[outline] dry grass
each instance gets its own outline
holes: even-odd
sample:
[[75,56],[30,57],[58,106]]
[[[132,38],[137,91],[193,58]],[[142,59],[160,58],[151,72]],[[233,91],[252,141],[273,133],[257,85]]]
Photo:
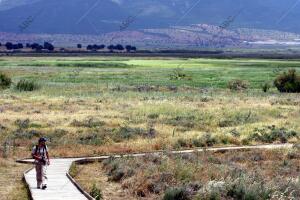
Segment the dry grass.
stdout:
[[[90,188],[93,183],[101,186],[102,191],[106,191],[111,189],[109,184],[118,185],[122,185],[123,194],[131,194],[131,198],[152,199],[161,199],[166,191],[171,188],[185,188],[188,193],[189,199],[197,199],[197,196],[203,196],[199,199],[211,199],[214,192],[223,197],[220,199],[240,199],[236,197],[230,198],[228,193],[222,192],[237,180],[244,182],[239,184],[245,184],[246,188],[244,195],[252,195],[251,200],[256,194],[269,195],[269,198],[261,196],[260,199],[280,199],[276,197],[281,195],[283,199],[296,199],[300,198],[300,186],[299,175],[300,157],[299,150],[293,148],[293,150],[241,151],[222,153],[214,153],[210,152],[177,156],[173,155],[158,157],[151,156],[143,158],[125,158],[107,161],[100,163],[90,164],[82,166],[78,166],[81,170],[76,177],[85,188]],[[215,188],[213,191],[206,191],[207,187],[213,183],[223,185],[221,191]],[[104,171],[106,173],[105,184],[102,183]],[[256,184],[262,184],[265,186],[256,188]],[[111,181],[107,183],[106,178]],[[243,193],[236,193],[241,195]]]
[[0,158],[0,193],[1,199],[6,200],[24,200],[29,199],[28,197],[27,190],[24,185],[22,179],[23,172],[29,168],[31,166],[14,163],[16,162],[15,161],[11,159],[4,159]]
[[[203,101],[204,97],[200,94],[194,93],[193,99],[179,97],[174,94],[166,94],[159,99],[149,100],[141,99],[140,93],[128,98],[127,94],[118,97],[112,96],[109,92],[103,94],[103,98],[58,98],[32,97],[0,96],[1,107],[0,120],[2,127],[0,139],[2,143],[6,140],[13,142],[15,146],[30,149],[36,141],[39,136],[45,136],[51,139],[50,145],[52,156],[71,156],[94,155],[122,152],[131,152],[193,147],[193,139],[198,138],[209,132],[220,140],[214,145],[236,145],[243,144],[243,140],[253,133],[256,128],[262,128],[273,126],[279,129],[285,128],[289,131],[300,132],[300,110],[295,98],[290,101],[291,97],[282,96],[262,97],[247,96],[247,94],[233,94],[225,96],[220,92],[207,101]],[[28,127],[21,128],[16,124],[17,120],[25,121],[27,118],[29,122]],[[186,140],[190,144],[186,146],[178,146],[178,140]],[[155,131],[155,136],[150,138],[147,135],[152,127]],[[121,129],[127,130],[126,136],[119,137]],[[145,134],[136,133],[137,128],[143,130]],[[23,151],[16,151],[22,156],[27,154]],[[290,141],[295,142],[298,138],[291,137]],[[146,95],[155,98],[156,93]],[[253,140],[249,144],[261,143]]]
[[[108,200],[121,200],[125,199],[130,200],[135,200],[136,198],[131,195],[127,192],[123,190],[121,184],[107,181],[109,180],[105,173],[102,169],[101,167],[101,163],[93,163],[95,164],[84,165],[86,166],[78,165],[76,166],[77,170],[76,169],[76,174],[73,176],[76,180],[84,189],[84,190],[89,192],[91,191],[94,184],[100,189],[103,196],[103,199]],[[93,177],[92,179],[90,178]]]

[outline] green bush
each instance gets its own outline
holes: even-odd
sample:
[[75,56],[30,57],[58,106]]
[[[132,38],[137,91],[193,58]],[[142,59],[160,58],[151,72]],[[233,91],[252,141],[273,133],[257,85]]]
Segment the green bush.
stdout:
[[274,126],[268,126],[270,127],[256,128],[255,128],[253,133],[248,137],[249,140],[253,140],[262,142],[267,143],[271,143],[275,141],[279,141],[283,143],[289,142],[288,141],[288,139],[296,137],[297,137],[298,139],[299,135],[296,131],[290,130],[285,129],[287,128],[278,128]]
[[93,186],[91,190],[90,194],[94,199],[99,200],[103,199],[102,193],[100,188],[97,187],[96,184],[93,184]]
[[237,79],[229,81],[227,87],[231,90],[235,91],[239,91],[248,89],[250,85],[248,81],[241,80]]
[[140,128],[134,128],[127,126],[123,126],[118,129],[115,129],[114,134],[114,139],[116,142],[120,142],[124,140],[127,140],[135,138],[141,136],[147,136],[148,132],[147,130]]
[[171,75],[170,76],[170,80],[192,80],[192,77],[187,75],[182,68],[177,68],[173,70]]
[[69,170],[69,172],[70,176],[74,178],[75,177],[77,176],[78,172],[78,170],[77,165],[73,162]]
[[265,182],[261,181],[261,182],[256,180],[255,178],[246,176],[242,176],[238,178],[227,182],[227,197],[231,197],[231,199],[256,200],[265,200],[270,199],[271,194],[273,190],[265,186]]
[[105,135],[100,133],[90,133],[84,136],[79,137],[78,142],[80,143],[78,144],[89,145],[94,145],[99,146],[104,144],[105,142]]
[[187,148],[191,147],[190,141],[189,141],[186,139],[180,138],[175,142],[174,147],[178,149],[184,147],[182,148]]
[[270,90],[271,86],[270,84],[266,82],[267,83],[264,83],[261,85],[262,89],[262,91],[266,93],[267,92]]
[[188,194],[188,193],[185,188],[181,187],[179,188],[171,188],[166,191],[164,195],[163,200],[189,200],[190,198]]
[[300,91],[300,75],[296,73],[296,69],[292,69],[287,72],[285,72],[277,77],[274,82],[274,84],[279,91],[283,93],[299,93]]
[[37,83],[33,81],[27,80],[22,79],[22,80],[19,81],[16,86],[16,89],[20,91],[33,91],[39,89],[40,87]]
[[11,78],[9,77],[5,74],[1,72],[0,73],[0,89],[5,89],[9,88],[12,82]]
[[71,122],[71,125],[75,127],[79,127],[94,128],[101,127],[105,125],[105,122],[99,120],[92,117],[89,117],[87,118],[82,121],[80,121],[76,120],[76,119]]
[[108,173],[107,175],[109,176],[108,180],[111,181],[118,182],[129,177],[133,176],[135,172],[134,172],[133,168],[130,167],[119,160],[115,160],[115,159],[110,158],[104,161],[103,162],[104,167]]
[[217,139],[210,134],[208,133],[207,133],[202,136],[198,138],[193,139],[193,141],[192,142],[195,147],[210,147],[218,143]]
[[28,119],[23,120],[19,119],[18,119],[15,121],[15,125],[20,129],[25,129],[29,128],[30,124],[30,120]]

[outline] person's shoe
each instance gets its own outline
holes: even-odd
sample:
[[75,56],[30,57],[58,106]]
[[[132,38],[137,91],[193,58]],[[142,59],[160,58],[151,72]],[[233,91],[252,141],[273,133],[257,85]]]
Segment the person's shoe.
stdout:
[[44,191],[47,187],[47,185],[43,185],[42,188]]
[[40,189],[40,186],[38,186],[37,189]]

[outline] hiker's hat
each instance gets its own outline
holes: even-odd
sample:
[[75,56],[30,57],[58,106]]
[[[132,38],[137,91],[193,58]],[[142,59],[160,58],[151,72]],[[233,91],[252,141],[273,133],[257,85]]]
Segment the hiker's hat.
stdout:
[[39,142],[46,142],[48,140],[46,138],[42,137],[39,139]]

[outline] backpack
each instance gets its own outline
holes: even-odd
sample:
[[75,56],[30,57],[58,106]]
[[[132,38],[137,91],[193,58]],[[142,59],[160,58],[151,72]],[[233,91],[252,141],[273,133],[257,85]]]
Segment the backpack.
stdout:
[[[37,144],[35,147],[35,151],[33,155],[37,155],[38,149],[39,151],[39,147]],[[45,152],[48,153],[46,146],[41,147],[43,148],[43,155]]]

